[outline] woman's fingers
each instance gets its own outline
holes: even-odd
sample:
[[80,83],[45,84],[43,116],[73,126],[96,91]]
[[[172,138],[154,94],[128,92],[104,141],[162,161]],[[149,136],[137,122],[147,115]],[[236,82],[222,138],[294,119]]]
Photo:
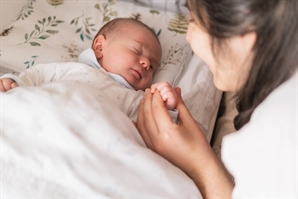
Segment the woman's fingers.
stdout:
[[[150,91],[150,89],[146,89],[145,94],[145,98],[143,110],[144,118],[144,125],[149,138],[150,138],[151,142],[153,142],[153,138],[154,139],[158,136],[159,132],[159,130],[156,122],[156,118],[154,117],[154,113],[156,110],[152,107],[152,103],[154,94],[153,95]],[[162,103],[163,105],[163,102]]]
[[156,121],[158,121],[157,123],[157,127],[159,132],[162,132],[168,127],[174,123],[171,118],[166,108],[161,96],[159,92],[155,92],[153,95],[152,103],[152,107],[153,115]]
[[152,94],[151,94],[149,89],[146,89],[145,93],[145,97],[141,102],[139,108],[137,120],[137,128],[139,131],[144,141],[148,148],[152,148],[152,141],[151,137],[157,129],[154,118],[153,118],[151,106]]
[[146,145],[146,146],[150,148],[152,146],[150,137],[148,135],[147,131],[145,127],[144,108],[144,103],[145,99],[143,99],[140,103],[137,119],[136,126],[142,138]]
[[145,98],[140,104],[137,121],[137,127],[142,137],[148,148],[152,149],[154,151],[156,150],[156,146],[161,142],[160,137],[161,133],[165,133],[168,126],[174,124],[169,114],[159,93],[160,92],[151,93],[149,89],[146,89],[145,94]]
[[183,100],[181,96],[181,91],[178,87],[174,89],[177,95],[177,101],[176,108],[179,112],[178,116],[179,124],[182,125],[188,126],[196,124],[191,114],[188,109],[185,105]]

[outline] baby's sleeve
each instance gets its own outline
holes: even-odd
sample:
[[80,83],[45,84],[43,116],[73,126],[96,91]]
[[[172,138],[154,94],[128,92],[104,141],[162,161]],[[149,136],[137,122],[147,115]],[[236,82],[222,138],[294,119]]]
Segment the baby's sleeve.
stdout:
[[178,115],[179,111],[176,109],[172,109],[174,110],[168,110],[168,112],[171,117],[173,121],[173,122],[178,123]]
[[19,78],[21,83],[20,86],[37,86],[42,84],[51,82],[52,80],[52,78],[55,74],[55,64],[39,64],[20,73]]
[[4,79],[8,78],[12,80],[18,84],[19,86],[21,83],[21,81],[19,77],[15,75],[7,73],[7,74],[2,75],[0,78],[0,79]]
[[[19,76],[18,76],[11,74],[6,74],[0,77],[1,79],[8,78],[12,79],[14,81],[19,85],[17,86],[37,86],[47,82],[49,82],[51,81],[46,79],[50,79],[45,77],[45,68],[40,67],[43,65],[37,65],[33,67],[25,70],[20,73]],[[49,74],[48,76],[50,76]]]
[[57,81],[71,79],[72,76],[78,76],[86,73],[90,67],[83,64],[81,64],[68,62],[66,63],[57,63],[39,64],[31,68],[27,69],[23,71],[17,76],[11,74],[7,74],[1,77],[2,78],[9,78],[13,80],[20,86],[38,86],[43,84],[52,82]]

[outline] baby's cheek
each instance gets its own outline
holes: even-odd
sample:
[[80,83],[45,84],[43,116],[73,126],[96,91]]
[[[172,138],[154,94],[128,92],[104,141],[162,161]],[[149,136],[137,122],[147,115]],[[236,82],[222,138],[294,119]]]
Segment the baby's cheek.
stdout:
[[145,86],[146,88],[150,88],[152,84],[152,78],[148,78],[145,82]]

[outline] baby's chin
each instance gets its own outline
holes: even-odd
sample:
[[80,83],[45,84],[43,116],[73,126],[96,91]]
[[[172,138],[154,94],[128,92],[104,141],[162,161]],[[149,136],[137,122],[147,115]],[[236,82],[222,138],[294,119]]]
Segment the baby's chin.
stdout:
[[132,87],[136,90],[143,90],[144,92],[147,88],[151,88],[149,87],[134,87],[134,86]]
[[146,89],[151,87],[152,83],[151,82],[145,85],[137,85],[129,84],[136,90],[141,90],[145,91]]

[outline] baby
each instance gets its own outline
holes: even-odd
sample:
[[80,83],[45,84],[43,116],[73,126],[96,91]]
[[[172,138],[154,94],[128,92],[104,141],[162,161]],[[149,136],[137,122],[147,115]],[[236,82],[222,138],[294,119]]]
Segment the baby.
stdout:
[[[129,104],[133,104],[128,97],[129,96],[135,100],[140,97],[140,91],[142,91],[142,99],[144,90],[151,87],[153,93],[156,89],[160,92],[166,107],[170,110],[175,108],[177,95],[170,84],[166,82],[162,82],[151,85],[154,72],[157,70],[161,57],[161,46],[157,37],[150,27],[136,20],[128,18],[117,18],[105,24],[99,31],[95,37],[91,48],[84,50],[79,57],[79,63],[68,62],[62,63],[40,64],[24,71],[18,76],[7,74],[3,75],[0,79],[0,91],[4,92],[9,90],[18,86],[37,86],[41,84],[56,81],[75,80],[98,88],[105,93],[111,99],[116,95],[124,101],[128,98]],[[110,89],[103,85],[111,85]],[[137,97],[133,97],[132,90]],[[119,97],[120,93],[126,97]],[[122,101],[121,105],[126,104]],[[128,115],[132,114],[130,110]]]

